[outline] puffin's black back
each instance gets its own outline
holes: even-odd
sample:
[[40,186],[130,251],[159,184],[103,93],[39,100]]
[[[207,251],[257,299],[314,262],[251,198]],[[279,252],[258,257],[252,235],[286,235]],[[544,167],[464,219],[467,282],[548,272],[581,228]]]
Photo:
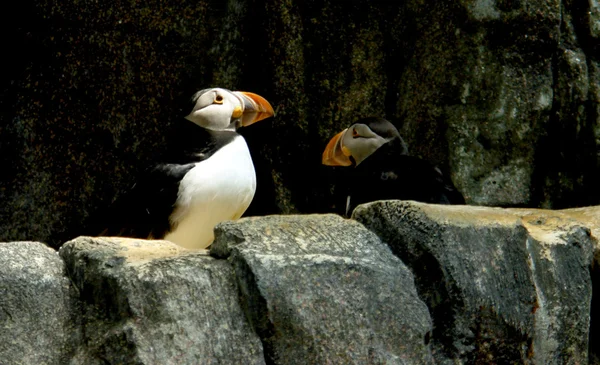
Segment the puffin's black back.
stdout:
[[389,140],[388,145],[388,150],[387,154],[397,155],[408,154],[408,147],[396,128],[392,123],[381,117],[366,117],[355,122],[367,125],[373,132],[382,137]]
[[351,167],[349,193],[350,197],[350,204],[345,211],[349,216],[357,205],[372,201],[396,199],[401,200],[412,200],[436,204],[464,204],[465,200],[461,193],[457,190],[450,179],[442,174],[440,170],[427,161],[407,154],[407,147],[395,128],[383,125],[390,122],[380,118],[374,118],[375,123],[369,123],[370,117],[357,122],[366,124],[375,132],[383,137],[390,137],[379,133],[389,133],[392,128],[398,136],[379,148],[356,167]]
[[135,237],[140,238],[162,238],[168,231],[170,227],[169,218],[174,208],[178,193],[180,181],[197,163],[208,158],[221,147],[233,140],[238,134],[232,131],[209,131],[186,120],[181,120],[167,139],[169,141],[165,149],[156,162],[144,170],[130,189],[119,196],[109,208],[98,213],[91,219],[86,234],[95,235]]

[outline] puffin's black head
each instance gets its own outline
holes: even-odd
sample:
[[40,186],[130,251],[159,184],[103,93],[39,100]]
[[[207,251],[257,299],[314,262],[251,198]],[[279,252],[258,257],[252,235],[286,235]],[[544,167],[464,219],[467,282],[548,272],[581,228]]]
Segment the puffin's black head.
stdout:
[[406,145],[395,126],[385,119],[378,117],[367,117],[359,120],[348,128],[340,132],[331,139],[323,152],[322,161],[323,165],[336,166],[351,166],[354,160],[355,164],[358,165],[382,146],[388,143],[398,143],[400,147],[400,154],[407,154],[408,150]]
[[256,122],[274,115],[274,110],[266,99],[254,93],[237,91],[232,91],[221,88],[212,88],[198,91],[193,96],[191,100],[191,111],[185,118],[204,128],[214,130],[236,130],[238,127],[251,125]]

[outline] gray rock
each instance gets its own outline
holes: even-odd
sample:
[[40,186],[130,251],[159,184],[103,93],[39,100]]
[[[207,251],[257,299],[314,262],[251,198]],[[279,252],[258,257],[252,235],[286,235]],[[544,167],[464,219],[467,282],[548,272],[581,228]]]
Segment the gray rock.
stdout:
[[432,362],[429,344],[431,321],[425,305],[417,296],[411,273],[406,268],[375,235],[356,222],[333,215],[307,215],[303,216],[269,216],[222,223],[216,227],[216,238],[211,248],[211,254],[221,257],[228,257],[234,268],[241,292],[241,299],[247,316],[262,340],[267,361],[277,364],[418,364]]
[[65,364],[75,346],[71,342],[77,339],[71,316],[73,308],[70,298],[70,284],[64,272],[64,265],[58,256],[57,252],[41,243],[33,242],[12,242],[8,243],[0,243],[0,361],[3,365],[22,364]]
[[440,363],[512,363],[541,364],[588,363],[588,331],[590,324],[591,279],[590,270],[594,241],[589,228],[569,215],[544,211],[457,206],[441,206],[399,201],[380,201],[356,207],[353,217],[378,234],[413,271],[419,293],[430,309],[434,325],[432,340],[435,360]]
[[80,237],[61,246],[60,255],[64,260],[68,271],[82,303],[81,317],[84,335],[81,346],[73,358],[71,364],[197,364],[201,363],[244,364],[265,364],[260,341],[247,322],[239,306],[237,289],[232,269],[226,261],[214,259],[201,252],[187,251],[167,241],[151,241],[113,238],[98,238]]
[[546,211],[533,213],[538,215],[543,214],[554,218],[558,215],[562,221],[572,221],[590,228],[592,235],[595,239],[594,262],[590,270],[592,277],[592,293],[594,293],[591,304],[590,323],[589,345],[590,364],[595,365],[600,365],[600,349],[596,344],[600,343],[600,294],[600,263],[600,206],[593,206],[591,207],[567,209],[556,211]]
[[592,292],[600,286],[600,206],[561,210],[506,209],[460,206],[443,206],[389,201],[362,205],[355,210],[353,217],[378,234],[373,233],[358,222],[333,215],[276,216],[249,218],[220,224],[211,252],[217,259],[202,252],[185,250],[165,241],[81,237],[65,244],[58,253],[38,242],[0,243],[0,364],[195,364],[200,363],[289,364],[354,363],[358,364],[485,363],[563,364],[587,363],[598,364],[599,354],[595,345],[600,337],[600,311]]

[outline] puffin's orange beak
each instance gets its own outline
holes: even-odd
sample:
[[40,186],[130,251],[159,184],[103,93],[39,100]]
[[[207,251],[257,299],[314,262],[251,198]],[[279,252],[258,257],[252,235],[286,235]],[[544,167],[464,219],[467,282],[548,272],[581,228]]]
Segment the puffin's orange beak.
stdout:
[[234,92],[243,102],[243,110],[235,109],[233,116],[235,118],[241,117],[242,126],[248,126],[254,123],[272,116],[274,115],[274,110],[268,101],[262,97],[254,93],[248,92],[236,91]]
[[328,143],[323,153],[322,158],[322,164],[330,166],[351,166],[352,162],[349,157],[351,154],[349,150],[342,145],[343,134],[348,130],[344,128],[344,130],[334,136]]

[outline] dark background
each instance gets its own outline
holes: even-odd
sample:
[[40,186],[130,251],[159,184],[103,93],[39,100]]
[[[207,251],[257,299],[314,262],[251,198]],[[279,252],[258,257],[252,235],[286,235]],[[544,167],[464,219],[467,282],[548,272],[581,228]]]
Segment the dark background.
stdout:
[[167,133],[185,112],[180,108],[196,89],[214,86],[259,93],[272,103],[277,116],[240,131],[248,141],[258,176],[257,194],[246,215],[337,212],[344,197],[334,189],[341,169],[321,166],[321,153],[330,137],[359,118],[371,115],[386,117],[398,127],[411,153],[433,161],[449,174],[470,205],[560,208],[599,204],[600,178],[600,15],[584,1],[369,1],[188,1],[145,1],[79,2],[23,1],[0,5],[3,68],[0,77],[0,241],[37,240],[56,246],[84,232],[87,218],[105,206],[134,181],[137,172],[159,152]]

